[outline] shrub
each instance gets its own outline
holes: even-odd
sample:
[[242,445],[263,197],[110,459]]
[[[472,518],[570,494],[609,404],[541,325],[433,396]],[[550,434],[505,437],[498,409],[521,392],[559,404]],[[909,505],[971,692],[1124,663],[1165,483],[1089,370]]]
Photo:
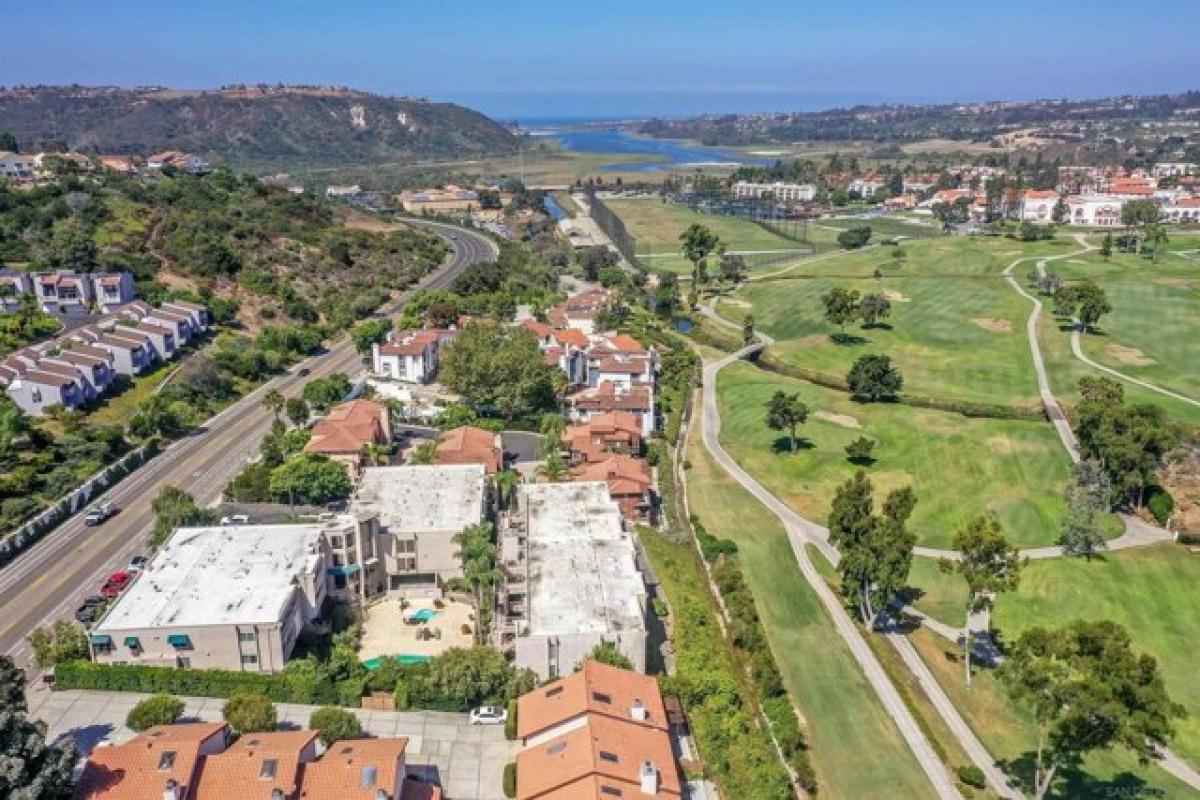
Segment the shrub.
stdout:
[[1148,509],[1160,525],[1166,525],[1174,510],[1174,501],[1172,496],[1166,488],[1156,485],[1149,488]]
[[339,740],[360,738],[364,733],[357,717],[353,714],[341,708],[333,706],[325,706],[312,713],[308,724],[309,728],[317,731],[322,742],[327,746]]
[[666,602],[662,599],[658,597],[651,598],[651,606],[656,616],[664,619],[669,616],[669,608]]
[[956,773],[959,780],[963,783],[969,786],[980,789],[985,789],[987,785],[986,778],[982,770],[974,764],[956,767]]
[[505,765],[503,773],[503,792],[507,798],[516,798],[517,783],[516,762],[510,762]]
[[513,699],[508,702],[507,709],[507,716],[505,722],[505,736],[507,740],[512,741],[517,739],[517,726],[518,704],[517,699]]
[[400,711],[411,709],[411,703],[409,689],[405,682],[402,680],[397,682],[393,694],[395,710]]
[[1181,533],[1177,535],[1177,543],[1190,546],[1200,546],[1200,534],[1188,533]]
[[470,625],[466,623],[462,623],[460,630],[462,635],[465,636],[470,636],[472,633],[472,629]]
[[184,703],[176,697],[163,693],[143,700],[132,708],[126,718],[126,726],[137,733],[158,725],[167,725],[175,722],[184,711]]
[[277,723],[277,715],[275,707],[265,694],[239,693],[231,696],[224,705],[222,711],[223,717],[237,733],[264,732],[273,731]]

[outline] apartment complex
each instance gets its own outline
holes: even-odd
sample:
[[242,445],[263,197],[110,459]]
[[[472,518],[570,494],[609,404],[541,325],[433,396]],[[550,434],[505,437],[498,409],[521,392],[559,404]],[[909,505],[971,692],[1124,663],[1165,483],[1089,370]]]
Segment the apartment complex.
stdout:
[[132,377],[161,362],[175,357],[180,346],[208,328],[208,313],[202,306],[181,302],[164,303],[159,309],[136,301],[121,306],[117,313],[69,331],[55,340],[19,350],[0,361],[0,385],[21,409],[31,415],[42,415],[53,405],[76,410],[111,390],[117,376]]
[[520,485],[515,506],[503,517],[500,530],[500,563],[506,579],[499,585],[494,633],[499,644],[513,650],[517,667],[532,669],[543,680],[570,673],[600,642],[614,644],[640,672],[645,670],[647,633],[647,592],[631,535],[624,528],[621,511],[603,482]]
[[358,487],[352,501],[353,512],[362,517],[378,518],[379,534],[373,550],[386,578],[385,592],[417,596],[436,594],[444,580],[463,576],[456,538],[464,528],[484,521],[489,501],[485,467],[480,464],[369,467],[362,470]]
[[447,185],[446,187],[404,191],[398,196],[405,211],[414,214],[444,214],[475,211],[480,208],[480,198],[476,191],[453,185]]
[[517,735],[524,748],[517,756],[517,800],[556,800],[562,798],[618,798],[623,797],[682,798],[682,781],[672,745],[672,730],[656,679],[588,659],[576,672],[519,697]]
[[78,273],[72,270],[60,270],[29,273],[10,269],[0,270],[0,312],[11,313],[20,307],[22,295],[33,295],[40,308],[47,313],[67,316],[95,312],[108,313],[135,299],[136,293],[132,274],[124,271],[112,272]]
[[178,528],[154,558],[92,630],[89,640],[94,660],[101,663],[123,663],[268,672],[281,671],[300,633],[316,620],[329,591],[328,577],[333,561],[326,537],[327,530],[349,531],[357,523],[345,518],[315,524],[220,526]]
[[301,730],[246,734],[235,740],[226,723],[178,723],[152,727],[124,744],[96,747],[83,767],[75,791],[75,800],[228,800],[232,798],[266,800],[441,800],[441,789],[409,773],[406,761],[407,738],[343,739],[323,749],[315,730]]
[[816,186],[812,184],[803,184],[779,182],[767,183],[757,183],[745,181],[738,181],[732,185],[732,194],[737,199],[761,199],[766,198],[780,203],[795,202],[811,202],[816,197]]

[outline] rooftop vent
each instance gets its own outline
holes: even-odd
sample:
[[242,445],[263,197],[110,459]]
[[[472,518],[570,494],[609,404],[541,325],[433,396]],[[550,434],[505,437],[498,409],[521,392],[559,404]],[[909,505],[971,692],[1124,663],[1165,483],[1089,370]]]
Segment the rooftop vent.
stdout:
[[640,787],[642,793],[648,795],[656,795],[658,792],[658,772],[653,762],[647,760],[642,762],[639,769]]
[[648,717],[648,712],[646,707],[640,699],[635,699],[630,708],[630,713],[631,719],[641,722],[645,722]]

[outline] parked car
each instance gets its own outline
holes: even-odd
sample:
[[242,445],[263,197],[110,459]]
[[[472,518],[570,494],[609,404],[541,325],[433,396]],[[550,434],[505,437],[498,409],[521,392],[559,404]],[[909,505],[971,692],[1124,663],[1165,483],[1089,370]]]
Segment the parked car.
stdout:
[[90,526],[96,526],[101,524],[118,513],[119,509],[115,505],[105,502],[101,502],[93,506],[86,514],[84,520],[85,525]]
[[101,595],[106,598],[110,598],[118,596],[128,584],[133,577],[131,573],[123,571],[119,571],[111,574],[100,591]]
[[85,603],[76,610],[74,615],[76,620],[86,626],[94,622],[98,614],[99,606],[95,605],[90,605]]
[[502,708],[491,706],[483,706],[472,710],[469,716],[471,725],[485,725],[503,724],[507,718],[507,710]]
[[242,525],[249,524],[250,520],[249,516],[244,514],[234,514],[236,515],[222,517],[220,520],[220,525]]
[[144,569],[149,560],[147,556],[140,554],[134,556],[130,559],[129,566],[129,571],[140,571]]

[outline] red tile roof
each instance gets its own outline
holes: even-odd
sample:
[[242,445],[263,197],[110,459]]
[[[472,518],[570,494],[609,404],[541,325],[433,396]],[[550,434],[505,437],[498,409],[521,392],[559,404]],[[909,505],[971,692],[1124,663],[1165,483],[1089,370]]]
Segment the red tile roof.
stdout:
[[343,740],[336,742],[317,760],[309,763],[304,767],[301,790],[299,796],[303,800],[375,800],[377,790],[383,789],[389,798],[394,796],[398,778],[403,772],[403,760],[408,740],[404,738]]
[[190,800],[271,800],[272,789],[280,788],[286,798],[294,797],[299,788],[304,752],[313,747],[318,732],[309,730],[246,733],[224,752],[204,759]]
[[[587,659],[581,670],[521,696],[518,700],[518,738],[525,739],[586,713],[601,715],[664,731],[668,729],[665,710],[657,681],[652,677]],[[634,720],[630,710],[639,701],[646,711],[645,720]]]
[[227,726],[223,723],[191,723],[153,727],[122,745],[99,747],[93,749],[74,791],[76,800],[141,800],[162,798],[167,780],[175,780],[185,792],[192,790],[202,747],[215,736],[224,737]]
[[384,423],[385,407],[373,401],[358,399],[334,407],[327,416],[314,425],[310,439],[304,448],[305,452],[325,454],[344,454],[359,453],[367,444],[387,444],[388,438]]
[[554,339],[561,345],[567,346],[584,347],[588,345],[589,341],[586,335],[580,330],[573,328],[555,329],[552,334]]
[[438,464],[483,464],[489,474],[494,474],[500,470],[502,465],[502,454],[496,443],[498,435],[490,431],[472,426],[461,426],[441,434],[437,442],[435,459]]

